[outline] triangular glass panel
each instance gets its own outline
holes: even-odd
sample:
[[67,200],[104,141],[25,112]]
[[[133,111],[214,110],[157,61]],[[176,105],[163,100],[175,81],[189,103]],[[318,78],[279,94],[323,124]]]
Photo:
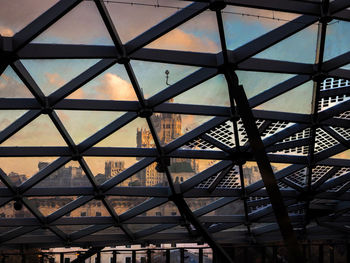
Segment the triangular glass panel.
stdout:
[[[17,227],[18,226],[13,227],[9,227],[3,226],[5,227],[0,227],[0,236],[2,236],[7,235],[5,234],[16,229]],[[4,218],[6,215],[5,213],[1,212],[0,213],[0,218]]]
[[47,96],[54,92],[79,75],[98,62],[98,59],[86,59],[82,60],[74,59],[40,59],[38,60],[23,60],[21,61],[37,84],[45,95]]
[[[21,30],[30,23],[37,18],[46,11],[59,1],[57,0],[44,1],[36,0],[23,1],[19,0],[6,1],[6,8],[1,8],[0,13],[1,20],[0,29],[0,35],[7,37],[12,37],[13,35]],[[22,19],[15,19],[19,17]]]
[[[116,28],[123,43],[125,43],[139,35],[152,27],[163,20],[175,13],[180,9],[188,5],[188,2],[182,2],[175,0],[167,0],[167,6],[174,6],[179,8],[168,8],[160,6],[155,5],[155,2],[147,1],[151,4],[144,3],[139,5],[132,2],[126,3],[128,2],[122,3],[114,2],[106,5],[113,22]],[[135,19],[136,16],[139,19]]]
[[170,201],[160,206],[147,211],[146,213],[142,214],[142,216],[179,216],[180,214],[178,209],[174,203]]
[[168,181],[165,174],[161,169],[162,169],[158,164],[157,162],[153,162],[153,163],[149,165],[145,168],[135,174],[117,185],[117,187],[137,187],[142,186],[153,187],[166,186],[168,185]]
[[248,99],[252,98],[265,91],[291,78],[296,75],[288,74],[277,73],[263,72],[241,71],[236,71],[240,84],[243,85],[246,95]]
[[[90,187],[92,186],[89,180],[85,174],[83,170],[77,161],[71,161],[51,174],[42,181],[34,187],[53,188],[62,187],[66,188],[71,187]],[[47,163],[39,163],[39,168],[43,169]]]
[[128,147],[149,148],[154,148],[155,146],[153,138],[148,125],[145,118],[137,118],[132,121],[109,136],[97,144],[96,143],[96,147]]
[[348,44],[350,39],[348,33],[350,29],[350,23],[346,21],[337,20],[333,20],[328,24],[327,28],[325,44],[324,53],[324,60],[326,61],[350,51],[349,45]]
[[217,53],[221,50],[220,39],[218,31],[217,21],[216,16],[214,12],[203,12],[195,17],[176,28],[172,30],[168,33],[147,45],[146,48],[174,50],[197,52]]
[[3,110],[5,111],[0,111],[0,132],[5,129],[9,126],[15,121],[20,118],[23,114],[27,112],[28,111],[22,110],[15,110],[7,111]]
[[198,70],[199,68],[191,66],[178,65],[174,64],[158,63],[154,62],[140,61],[132,60],[131,63],[140,86],[144,95],[146,99],[152,96],[165,89],[170,85],[174,84]]
[[[254,58],[258,58],[267,59],[287,61],[293,62],[308,63],[314,63],[316,55],[317,39],[318,27],[316,23],[306,28],[279,42],[271,47],[261,52],[254,56]],[[293,52],[290,51],[293,50]]]
[[[185,198],[186,203],[193,212],[198,210],[209,205],[210,204],[220,199],[221,198],[213,197],[210,197],[206,198]],[[205,215],[215,215],[212,213],[208,213]]]
[[349,159],[350,157],[350,150],[345,150],[347,151],[344,151],[333,156],[330,158],[339,159]]
[[78,144],[98,131],[104,127],[124,114],[125,113],[119,112],[97,111],[79,111],[61,110],[57,110],[56,112],[65,127],[76,144]]
[[256,109],[261,110],[277,111],[282,112],[300,113],[304,113],[309,114],[311,111],[311,104],[313,92],[313,82],[309,81],[304,84],[270,100],[256,107]]
[[50,118],[46,115],[41,115],[35,119],[28,124],[1,144],[1,146],[65,146],[67,145],[61,135],[52,122]]
[[[92,173],[95,177],[96,183],[100,185],[114,177],[136,163],[138,160],[134,157],[84,157],[84,159],[88,165]],[[128,179],[122,182],[127,185]]]
[[22,205],[20,209],[18,210],[17,211],[14,207],[16,202],[15,201],[11,201],[5,205],[0,207],[0,213],[1,217],[10,218],[33,218],[34,216],[26,207],[21,201],[20,204]]
[[120,215],[139,205],[149,199],[150,198],[144,197],[140,197],[122,196],[109,196],[105,197],[107,198],[111,205],[114,209],[117,214]]
[[69,216],[70,217],[87,217],[106,216],[110,216],[110,214],[106,208],[101,200],[96,200],[94,199],[72,211]]
[[339,142],[329,134],[327,132],[320,128],[318,128],[316,129],[315,148],[315,153],[319,153],[320,152],[328,149],[338,144],[339,144]]
[[47,216],[51,214],[60,209],[60,208],[73,201],[78,197],[74,196],[46,196],[44,197],[28,197],[28,198],[34,206],[36,208],[45,216]]
[[47,166],[58,157],[2,157],[0,160],[0,167],[7,175],[14,185],[19,186],[35,174],[40,170]]
[[[218,163],[218,160],[198,159],[189,159],[175,158],[171,158],[170,161],[169,171],[172,177],[174,183],[178,183],[180,184],[186,181],[196,175],[196,174],[201,172],[212,166],[217,163]],[[205,180],[199,184],[198,187],[202,188],[206,188],[207,186],[205,184],[206,180]]]
[[267,33],[276,28],[281,26],[290,21],[298,17],[299,15],[288,13],[265,10],[258,9],[233,6],[228,5],[222,12],[224,27],[226,38],[226,42],[228,49],[232,50],[237,48]]
[[113,43],[97,8],[94,2],[87,1],[83,1],[72,10],[51,26],[32,41],[32,43],[43,43],[66,44],[80,44],[103,45],[113,45]]
[[[223,75],[219,75],[215,77],[175,97],[174,98],[174,103],[192,104],[199,105],[225,106],[230,106],[229,96],[227,84],[225,79]],[[197,95],[200,94],[200,96]]]
[[204,123],[210,120],[213,116],[192,115],[178,114],[156,113],[151,116],[152,121],[158,136],[159,141],[162,146],[166,145],[185,134],[193,130]]
[[14,71],[11,67],[7,67],[0,77],[0,97],[3,98],[33,98],[33,96],[31,93]]
[[67,97],[67,99],[83,99],[106,100],[137,101],[137,97],[134,90],[124,66],[120,64],[116,64],[109,68],[101,74],[95,78],[90,81]]
[[221,207],[215,210],[214,213],[216,215],[240,215],[244,214],[244,204],[242,200],[236,200]]

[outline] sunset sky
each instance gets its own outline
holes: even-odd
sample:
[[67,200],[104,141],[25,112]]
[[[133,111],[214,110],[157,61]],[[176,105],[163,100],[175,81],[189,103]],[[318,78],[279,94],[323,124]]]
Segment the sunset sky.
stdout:
[[[111,40],[93,1],[84,1],[34,40],[33,43],[48,43],[112,45]],[[232,50],[284,24],[288,20],[294,19],[300,15],[227,6],[223,15],[228,48]],[[219,53],[221,48],[214,12],[204,12],[199,16],[180,26],[146,47],[150,48]],[[108,9],[123,43],[127,42],[177,11],[176,8],[155,7],[112,3],[105,3]],[[99,61],[97,58],[87,60],[21,60],[45,95],[50,94]],[[136,100],[135,93],[123,65],[116,64],[69,96],[70,99]],[[314,63],[317,37],[317,25],[313,25],[272,47],[254,57],[307,63]],[[3,7],[0,10],[0,35],[11,36],[57,2],[53,0],[0,0]],[[194,67],[137,61],[130,61],[145,97],[148,98],[167,87],[165,83],[165,70],[170,70],[169,83],[174,83],[198,69]],[[77,145],[81,142],[123,114],[122,112],[57,111],[58,115]],[[0,145],[2,146],[65,146],[65,143],[47,116],[41,115],[31,123]],[[175,98],[174,103],[200,104],[229,106],[227,86],[224,77],[219,75]],[[311,81],[257,108],[262,109],[301,113],[310,113],[313,83]],[[236,71],[249,99],[250,98],[295,75],[283,74]],[[327,30],[325,59],[327,60],[350,50],[349,39],[350,22],[333,21]],[[29,98],[31,94],[11,68],[7,68],[0,78],[0,97],[11,98]],[[136,128],[147,127],[145,120],[139,118],[102,142],[97,146],[136,147]],[[33,175],[37,170],[37,161],[51,161],[56,158],[0,158],[0,165],[7,173],[11,171]],[[10,111],[0,112],[0,131],[4,129],[26,111]],[[199,116],[187,116],[182,116],[184,134],[210,118]],[[160,6],[185,7],[189,2],[170,0],[158,0]],[[103,172],[105,158],[98,162],[89,162],[94,173]],[[134,2],[155,4],[156,0],[139,0]],[[236,13],[242,13],[256,16],[243,16]],[[275,20],[263,17],[277,18]]]

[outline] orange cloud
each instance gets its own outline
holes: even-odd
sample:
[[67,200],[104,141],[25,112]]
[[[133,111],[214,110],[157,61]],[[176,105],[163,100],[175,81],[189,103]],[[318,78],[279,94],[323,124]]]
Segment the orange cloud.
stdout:
[[47,72],[46,74],[45,72],[45,77],[46,77],[49,83],[49,84],[59,87],[63,86],[65,82],[63,78],[57,73],[51,73]]
[[213,52],[215,53],[219,51],[217,44],[211,40],[207,38],[200,38],[193,35],[185,32],[182,30],[177,28],[165,35],[159,39],[153,42],[148,46],[151,48],[165,49],[176,50],[190,51],[205,52]]
[[14,31],[11,29],[7,27],[1,26],[0,27],[0,35],[7,37],[12,37],[14,35]]
[[136,95],[133,88],[131,84],[118,76],[114,74],[110,73],[106,73],[103,78],[101,85],[96,88],[97,91],[99,95],[98,96],[99,99],[122,100],[137,100]]
[[79,89],[72,94],[67,98],[72,99],[91,99],[112,100],[137,100],[137,98],[133,88],[131,84],[127,81],[115,74],[109,73],[105,73],[99,80],[99,84],[96,86],[83,88]]

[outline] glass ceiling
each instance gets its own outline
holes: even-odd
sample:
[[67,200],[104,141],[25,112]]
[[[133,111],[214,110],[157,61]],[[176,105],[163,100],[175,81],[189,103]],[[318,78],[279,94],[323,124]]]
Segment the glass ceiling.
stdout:
[[31,247],[88,246],[173,242],[205,242],[218,251],[221,243],[267,242],[273,240],[284,240],[290,251],[298,251],[298,240],[342,239],[348,236],[350,204],[349,179],[350,115],[349,93],[350,88],[349,57],[350,1],[305,1],[282,0],[270,2],[245,0],[216,1],[142,0],[133,1],[31,0],[14,0],[1,2],[0,15],[0,225],[6,227],[0,234],[1,246],[16,247],[24,243]]

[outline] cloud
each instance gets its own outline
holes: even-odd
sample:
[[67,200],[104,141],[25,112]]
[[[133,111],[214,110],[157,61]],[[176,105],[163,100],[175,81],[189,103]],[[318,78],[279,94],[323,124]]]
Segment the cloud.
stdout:
[[131,84],[127,81],[115,74],[110,73],[106,73],[98,80],[98,84],[94,86],[90,86],[85,88],[81,88],[76,91],[67,98],[71,99],[89,99],[112,100],[137,100],[137,98],[133,88]]
[[204,37],[200,38],[192,34],[184,32],[183,30],[177,28],[165,35],[159,39],[153,42],[148,46],[151,48],[168,49],[175,50],[192,51],[203,52],[218,52],[218,47],[216,43],[209,39]]
[[14,31],[11,28],[3,26],[0,26],[0,35],[3,36],[8,37],[12,37],[14,35]]
[[99,86],[96,89],[98,93],[98,98],[100,99],[119,100],[137,100],[136,95],[133,88],[131,84],[118,76],[114,74],[110,73],[106,73]]
[[65,80],[57,73],[52,73],[46,72],[45,74],[45,78],[46,77],[49,84],[54,86],[59,87],[63,86],[65,84]]
[[32,97],[32,95],[24,84],[9,74],[8,74],[3,73],[0,77],[0,97],[5,98],[20,98],[18,97],[27,98]]

